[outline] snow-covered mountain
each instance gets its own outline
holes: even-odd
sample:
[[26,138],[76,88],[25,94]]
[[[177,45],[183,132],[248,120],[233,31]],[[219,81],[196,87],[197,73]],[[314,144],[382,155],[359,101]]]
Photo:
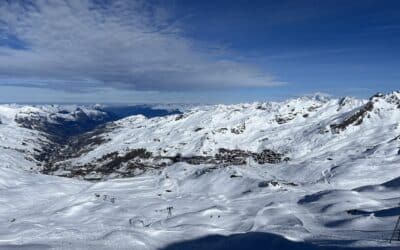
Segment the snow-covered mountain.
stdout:
[[[30,247],[116,249],[159,249],[171,243],[212,234],[228,235],[235,233],[254,232],[275,233],[292,240],[305,240],[321,245],[334,244],[364,247],[391,247],[387,242],[400,211],[398,204],[400,200],[400,92],[378,94],[367,100],[351,98],[334,99],[315,97],[306,97],[277,102],[189,107],[184,113],[152,118],[136,115],[114,121],[109,113],[95,107],[81,107],[45,106],[37,107],[5,105],[0,106],[0,198],[3,204],[0,208],[0,248],[15,245]],[[71,177],[63,179],[52,175]],[[65,131],[57,128],[72,128]]]
[[[318,181],[322,171],[329,172],[332,165],[341,165],[334,172],[340,172],[342,167],[349,174],[348,166],[344,166],[346,162],[355,163],[356,159],[367,156],[374,157],[382,156],[388,159],[392,156],[397,158],[399,145],[396,139],[400,134],[400,111],[399,107],[400,99],[398,92],[387,95],[371,97],[371,100],[360,100],[349,98],[340,99],[301,98],[279,103],[259,103],[232,105],[205,106],[194,108],[184,114],[147,119],[143,116],[133,116],[110,123],[99,129],[72,139],[61,154],[66,155],[66,151],[73,149],[73,157],[52,164],[54,173],[92,178],[103,178],[109,174],[113,176],[126,175],[132,176],[142,172],[143,168],[162,167],[180,161],[196,164],[204,163],[221,165],[237,165],[274,163],[282,166],[307,165],[309,169],[304,171],[309,175],[313,172],[313,181]],[[302,179],[297,168],[294,178],[300,183]],[[313,166],[316,162],[329,162],[318,168]],[[310,182],[310,175],[305,182]]]

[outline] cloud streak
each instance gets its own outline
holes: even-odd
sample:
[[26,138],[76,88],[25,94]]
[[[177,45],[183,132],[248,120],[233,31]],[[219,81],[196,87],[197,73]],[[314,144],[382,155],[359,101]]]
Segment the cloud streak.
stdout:
[[117,89],[170,91],[205,90],[238,87],[262,87],[280,85],[270,75],[253,65],[242,62],[229,53],[212,51],[183,35],[184,25],[175,20],[171,14],[159,5],[150,5],[148,1],[121,1],[59,0],[55,1],[40,0],[36,1],[1,1],[0,6],[0,85],[42,87],[74,91],[91,90],[96,88],[111,87]]

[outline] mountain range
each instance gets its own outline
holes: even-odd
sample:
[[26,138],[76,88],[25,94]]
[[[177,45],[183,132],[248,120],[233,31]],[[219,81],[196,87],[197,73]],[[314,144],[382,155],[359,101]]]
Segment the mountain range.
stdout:
[[297,98],[281,102],[262,102],[226,105],[175,106],[169,110],[156,106],[143,106],[118,108],[99,105],[0,105],[0,201],[0,248],[55,249],[82,247],[101,249],[175,249],[170,244],[209,235],[231,235],[257,232],[282,236],[282,242],[286,240],[295,244],[305,241],[318,248],[343,247],[394,249],[400,245],[388,243],[397,218],[400,214],[400,91],[386,94],[379,93],[366,100],[347,97],[339,99],[318,96]]

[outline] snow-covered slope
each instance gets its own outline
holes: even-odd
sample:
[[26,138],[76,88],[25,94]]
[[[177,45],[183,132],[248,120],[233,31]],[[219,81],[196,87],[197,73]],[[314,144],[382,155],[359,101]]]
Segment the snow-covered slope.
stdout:
[[1,160],[1,163],[8,167],[16,167],[19,169],[41,170],[42,161],[42,157],[54,145],[56,141],[63,141],[64,136],[86,131],[92,129],[97,125],[110,120],[109,115],[101,111],[87,107],[79,107],[75,105],[64,106],[54,105],[31,106],[13,105],[0,105],[0,159],[5,158],[10,160]]
[[[0,109],[0,167],[1,171],[6,171],[6,169],[11,169],[8,171],[17,170],[30,170],[36,169],[36,164],[33,158],[35,151],[39,149],[48,142],[45,136],[42,135],[40,131],[27,129],[19,126],[15,119],[16,115],[20,112],[20,108],[18,107],[6,105],[1,105]],[[6,186],[9,182],[13,183],[12,178],[5,178],[2,172],[0,183],[2,186]]]
[[[55,155],[59,155],[45,164],[47,173],[79,178],[74,179],[31,173],[22,169],[36,168],[31,161],[24,159],[27,154],[19,149],[30,150],[41,145],[34,144],[48,139],[40,132],[18,126],[14,118],[19,111],[7,106],[0,106],[1,167],[0,172],[0,246],[9,247],[72,249],[82,248],[103,249],[161,249],[172,243],[212,234],[228,234],[251,232],[277,233],[291,240],[305,240],[321,245],[334,244],[364,247],[399,247],[387,242],[400,211],[398,204],[400,200],[400,92],[384,95],[376,95],[369,100],[345,99],[298,98],[279,103],[261,103],[194,107],[183,114],[149,119],[142,116],[134,116],[110,123],[88,133],[72,137]],[[106,179],[98,182],[87,182],[82,179]],[[24,148],[18,143],[23,140],[30,142]],[[261,249],[268,249],[267,240]],[[136,176],[119,180],[112,178]]]
[[[333,175],[340,175],[342,171],[349,175],[363,176],[354,185],[370,184],[371,178],[357,166],[373,165],[382,161],[389,163],[397,160],[399,147],[397,138],[400,134],[400,122],[399,93],[394,93],[384,96],[377,96],[367,100],[361,100],[346,98],[340,100],[334,99],[302,98],[290,100],[282,103],[262,103],[209,106],[194,108],[184,114],[148,119],[142,116],[133,116],[109,124],[108,128],[76,139],[79,151],[75,156],[53,165],[66,171],[58,172],[64,174],[72,169],[86,169],[79,174],[89,176],[105,166],[123,173],[135,170],[142,165],[134,163],[162,166],[178,161],[202,163],[220,163],[221,154],[228,151],[230,158],[223,160],[228,161],[241,153],[244,161],[231,161],[236,164],[275,163],[279,162],[279,169],[289,168],[281,173],[287,178],[289,174],[293,181],[319,182],[323,177],[327,182],[336,181]],[[277,160],[266,158],[260,161],[260,156],[246,157],[246,155],[259,154],[268,150]],[[388,175],[397,168],[394,164],[386,164],[386,170],[376,174]],[[150,153],[135,158],[137,149],[143,149]],[[130,153],[134,157],[127,157]],[[126,163],[131,163],[127,168]]]

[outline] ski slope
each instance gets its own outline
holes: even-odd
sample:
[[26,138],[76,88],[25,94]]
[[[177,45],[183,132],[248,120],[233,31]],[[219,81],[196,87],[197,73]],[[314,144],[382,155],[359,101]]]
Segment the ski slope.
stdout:
[[173,163],[146,171],[129,178],[116,178],[110,175],[97,182],[90,182],[77,178],[66,178],[40,174],[37,160],[33,159],[35,149],[43,147],[48,139],[44,133],[37,130],[21,127],[14,119],[21,111],[21,106],[0,105],[0,249],[168,249],[171,244],[210,235],[229,235],[253,232],[278,234],[290,242],[310,242],[323,249],[328,245],[362,248],[397,248],[398,244],[389,244],[387,240],[399,215],[400,187],[400,93],[395,92],[385,95],[378,95],[368,100],[349,99],[301,98],[278,102],[193,107],[183,114],[148,119],[142,116],[127,117],[112,123],[112,128],[97,136],[108,139],[98,145],[87,145],[86,151],[78,157],[60,161],[77,167],[96,162],[103,156],[113,152],[123,155],[133,149],[144,148],[155,156],[214,156],[220,148],[246,150],[257,153],[267,148],[282,153],[291,160],[274,164],[260,164],[249,158],[245,165],[218,166],[211,164],[190,164],[183,162]]

